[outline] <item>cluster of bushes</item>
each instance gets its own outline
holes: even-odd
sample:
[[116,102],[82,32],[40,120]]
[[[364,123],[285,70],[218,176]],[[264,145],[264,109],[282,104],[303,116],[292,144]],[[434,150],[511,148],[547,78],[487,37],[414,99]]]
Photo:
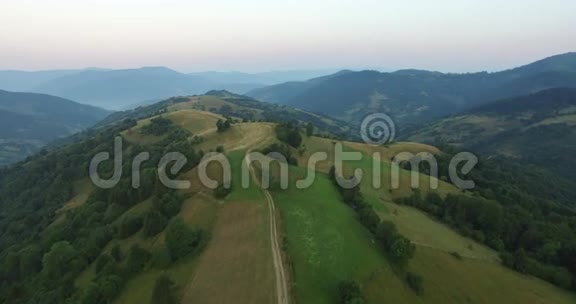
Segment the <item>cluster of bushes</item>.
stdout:
[[398,200],[398,203],[416,207],[436,217],[464,235],[472,238],[500,252],[501,257],[504,265],[520,272],[536,276],[566,289],[576,289],[576,243],[574,239],[576,224],[575,220],[563,221],[564,216],[557,214],[551,209],[544,213],[534,213],[530,212],[518,204],[503,204],[494,200],[489,200],[480,196],[460,195],[449,194],[444,199],[435,193],[429,193],[424,197],[416,190],[412,196]]
[[301,144],[303,139],[302,138],[299,128],[297,124],[287,123],[281,123],[276,126],[275,130],[277,138],[281,141],[297,149]]
[[152,135],[156,135],[157,136],[166,133],[175,127],[170,119],[165,118],[161,115],[157,117],[152,119],[151,119],[149,124],[144,125],[140,130],[142,134]]
[[415,251],[415,246],[405,237],[400,234],[393,223],[389,221],[381,221],[379,217],[372,206],[366,202],[364,198],[361,194],[359,184],[351,188],[345,188],[336,182],[335,171],[333,166],[330,171],[331,176],[342,195],[344,201],[352,208],[356,211],[360,221],[375,237],[378,241],[385,249],[389,257],[398,265],[404,267],[413,256]]
[[297,165],[298,161],[296,157],[294,157],[290,148],[290,147],[285,144],[279,143],[274,143],[262,149],[261,153],[265,155],[269,153],[278,153],[282,155],[286,158],[288,164],[295,165]]
[[224,119],[226,120],[219,119],[216,123],[217,131],[219,132],[223,132],[227,130],[231,127],[231,123],[230,119]]
[[207,239],[206,231],[190,227],[181,219],[177,217],[171,220],[166,230],[165,242],[166,248],[172,262],[174,262],[189,255],[197,253],[202,247]]
[[[330,175],[342,195],[344,202],[356,211],[360,222],[372,233],[377,241],[385,250],[386,254],[390,261],[399,266],[399,270],[404,270],[410,260],[414,255],[416,248],[409,239],[400,234],[392,221],[382,221],[372,206],[366,202],[361,194],[359,185],[350,188],[341,186],[336,180],[336,173],[333,166],[330,171]],[[422,278],[408,271],[405,275],[406,282],[415,292],[419,294],[423,292]]]
[[350,280],[346,280],[338,283],[338,299],[337,304],[362,304],[367,303],[359,285],[356,281]]

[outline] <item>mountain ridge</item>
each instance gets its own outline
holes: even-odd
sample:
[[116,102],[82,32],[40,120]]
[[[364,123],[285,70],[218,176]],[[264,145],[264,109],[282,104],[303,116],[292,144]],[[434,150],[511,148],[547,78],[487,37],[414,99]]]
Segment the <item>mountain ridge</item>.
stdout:
[[367,114],[374,112],[384,112],[395,118],[399,124],[404,125],[416,122],[430,120],[459,112],[490,101],[520,95],[527,94],[554,87],[576,87],[576,53],[567,53],[546,58],[517,68],[491,73],[485,72],[458,74],[408,69],[389,73],[366,70],[341,74],[326,78],[318,78],[303,82],[290,83],[257,89],[247,93],[248,96],[265,101],[281,103],[323,113],[356,124]]

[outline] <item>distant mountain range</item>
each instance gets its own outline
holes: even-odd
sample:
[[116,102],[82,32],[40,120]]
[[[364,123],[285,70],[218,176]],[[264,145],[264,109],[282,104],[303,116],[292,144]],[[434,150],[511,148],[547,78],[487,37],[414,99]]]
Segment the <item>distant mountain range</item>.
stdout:
[[249,74],[237,72],[201,72],[185,74],[163,67],[147,67],[136,69],[112,70],[107,69],[61,70],[33,72],[13,71],[0,71],[0,89],[12,91],[19,91],[43,93],[62,97],[83,103],[116,110],[130,108],[142,105],[150,104],[162,99],[174,96],[196,94],[200,94],[213,89],[224,89],[239,93],[244,93],[253,89],[292,80],[303,80],[325,74],[332,71],[281,71]]
[[65,99],[49,95],[32,93],[17,93],[0,90],[0,166],[22,159],[38,150],[47,143],[57,138],[69,135],[89,127],[110,114],[110,112],[96,107],[81,104]]
[[325,114],[357,124],[367,113],[382,112],[390,114],[400,125],[425,121],[466,110],[493,100],[532,93],[554,87],[576,87],[576,53],[567,53],[544,59],[528,65],[500,72],[490,73],[485,72],[464,74],[450,74],[418,70],[402,70],[390,73],[383,73],[375,71],[362,71],[356,72],[346,71],[323,77],[300,82],[291,82],[252,90],[247,95],[260,100],[285,104],[311,111]]

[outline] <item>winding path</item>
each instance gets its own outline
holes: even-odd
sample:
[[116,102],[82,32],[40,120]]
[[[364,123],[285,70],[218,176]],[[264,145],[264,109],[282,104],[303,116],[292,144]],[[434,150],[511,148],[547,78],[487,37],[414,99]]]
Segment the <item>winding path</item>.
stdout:
[[248,151],[245,160],[250,168],[251,174],[254,181],[262,190],[266,198],[269,207],[270,227],[271,246],[276,280],[277,302],[279,304],[289,304],[288,285],[283,262],[281,248],[279,244],[276,220],[276,214],[274,201],[268,190],[263,188],[259,182],[252,166],[250,166],[251,160]]

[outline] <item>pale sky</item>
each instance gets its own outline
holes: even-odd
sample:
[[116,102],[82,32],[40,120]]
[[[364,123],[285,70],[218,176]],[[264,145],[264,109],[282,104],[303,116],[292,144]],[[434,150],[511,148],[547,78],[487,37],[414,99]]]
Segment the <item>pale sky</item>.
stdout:
[[0,0],[0,69],[16,69],[33,70],[92,67],[127,68],[146,66],[165,66],[181,71],[220,70],[260,71],[288,69],[361,68],[418,68],[452,72],[506,69],[556,54],[576,50],[576,0],[402,0],[397,1],[375,0],[235,0],[35,0]]

